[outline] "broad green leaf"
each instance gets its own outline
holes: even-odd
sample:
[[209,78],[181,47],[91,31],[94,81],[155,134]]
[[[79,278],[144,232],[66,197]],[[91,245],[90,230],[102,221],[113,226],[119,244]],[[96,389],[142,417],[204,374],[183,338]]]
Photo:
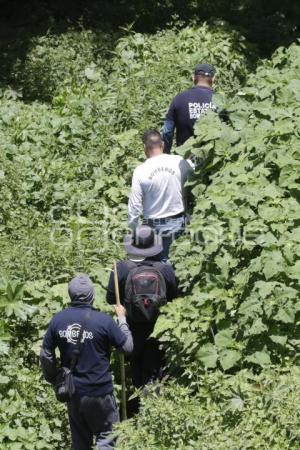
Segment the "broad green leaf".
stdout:
[[252,336],[259,335],[268,331],[268,328],[266,324],[264,323],[263,322],[261,317],[258,318],[258,319],[253,322],[250,328],[245,332],[245,336]]
[[233,337],[233,331],[229,329],[225,329],[218,332],[215,336],[215,345],[219,348],[225,348],[230,347],[234,344]]
[[254,315],[260,314],[262,311],[262,306],[260,301],[256,298],[251,298],[248,300],[244,301],[241,305],[239,309],[239,314],[252,319],[256,316]]
[[273,342],[284,346],[286,344],[287,340],[287,336],[281,335],[270,335],[270,338]]
[[259,365],[263,367],[263,366],[270,365],[271,363],[270,355],[265,351],[257,351],[255,352],[246,358],[247,360],[248,361]]
[[295,262],[295,263],[292,267],[288,267],[287,272],[290,278],[295,279],[299,281],[300,281],[300,260],[299,260]]
[[274,251],[270,252],[266,252],[263,259],[264,263],[263,272],[267,280],[271,279],[273,277],[281,272],[284,272],[285,268],[284,261],[282,255],[280,251]]
[[279,309],[277,313],[274,317],[275,320],[285,323],[294,323],[295,319],[295,313],[294,309],[290,306],[291,307],[283,307]]
[[275,287],[276,287],[278,283],[274,282],[269,282],[259,281],[255,283],[255,288],[257,288],[259,292],[260,297],[263,299],[264,299],[270,295],[273,291]]
[[10,380],[8,376],[2,375],[0,375],[0,384],[8,384]]
[[294,79],[290,82],[289,86],[293,93],[295,94],[297,102],[298,101],[300,101],[300,93],[299,95],[300,89],[300,80],[298,79]]
[[240,351],[228,349],[223,349],[220,353],[220,363],[223,369],[226,370],[230,369],[235,366],[237,362],[241,359],[242,355]]
[[198,351],[196,355],[198,361],[200,361],[205,367],[210,368],[214,368],[216,367],[218,355],[215,346],[212,344],[208,343],[208,344],[203,345]]
[[9,353],[9,348],[10,348],[8,343],[4,341],[0,340],[0,355],[8,355]]

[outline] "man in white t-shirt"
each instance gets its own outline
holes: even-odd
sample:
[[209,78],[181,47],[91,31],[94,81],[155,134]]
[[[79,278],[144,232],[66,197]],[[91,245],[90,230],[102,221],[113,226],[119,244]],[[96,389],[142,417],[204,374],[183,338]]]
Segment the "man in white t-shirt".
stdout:
[[155,130],[150,130],[145,132],[143,137],[144,149],[147,158],[145,162],[137,167],[134,171],[132,181],[132,188],[129,200],[128,208],[129,216],[129,226],[134,230],[138,224],[140,217],[143,213],[144,223],[155,229],[163,237],[163,251],[159,259],[166,261],[168,257],[169,249],[173,239],[174,239],[183,233],[185,224],[185,204],[183,188],[189,173],[192,169],[190,164],[179,155],[171,155],[163,153],[164,147],[163,141],[159,132]]

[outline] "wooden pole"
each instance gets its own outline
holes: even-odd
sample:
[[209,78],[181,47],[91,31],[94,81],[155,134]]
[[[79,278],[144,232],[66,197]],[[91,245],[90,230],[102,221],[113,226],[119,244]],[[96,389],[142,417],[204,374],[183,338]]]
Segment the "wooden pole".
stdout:
[[[124,355],[120,353],[120,359],[121,381],[121,402],[122,420],[126,420],[127,418],[126,396],[126,387],[125,366],[125,362]],[[121,304],[120,301],[119,285],[117,269],[117,264],[118,263],[114,262],[114,281],[115,289],[116,303],[118,307]]]

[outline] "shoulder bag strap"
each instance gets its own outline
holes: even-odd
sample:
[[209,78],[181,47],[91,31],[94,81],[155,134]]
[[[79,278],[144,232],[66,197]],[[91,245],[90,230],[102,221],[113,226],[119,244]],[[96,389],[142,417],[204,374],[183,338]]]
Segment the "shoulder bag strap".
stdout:
[[92,309],[90,308],[87,313],[86,313],[82,322],[80,330],[77,338],[76,341],[75,347],[72,353],[72,355],[70,367],[70,370],[72,373],[78,361],[82,348],[82,342],[81,342],[84,330],[85,327],[91,315]]

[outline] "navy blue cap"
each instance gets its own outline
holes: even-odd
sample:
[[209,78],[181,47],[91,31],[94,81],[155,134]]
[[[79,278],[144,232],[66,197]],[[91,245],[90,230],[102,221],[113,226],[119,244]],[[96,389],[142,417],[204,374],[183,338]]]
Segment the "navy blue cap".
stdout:
[[215,67],[210,64],[202,63],[204,64],[199,64],[195,67],[194,74],[197,75],[204,75],[209,77],[213,77],[215,73]]

